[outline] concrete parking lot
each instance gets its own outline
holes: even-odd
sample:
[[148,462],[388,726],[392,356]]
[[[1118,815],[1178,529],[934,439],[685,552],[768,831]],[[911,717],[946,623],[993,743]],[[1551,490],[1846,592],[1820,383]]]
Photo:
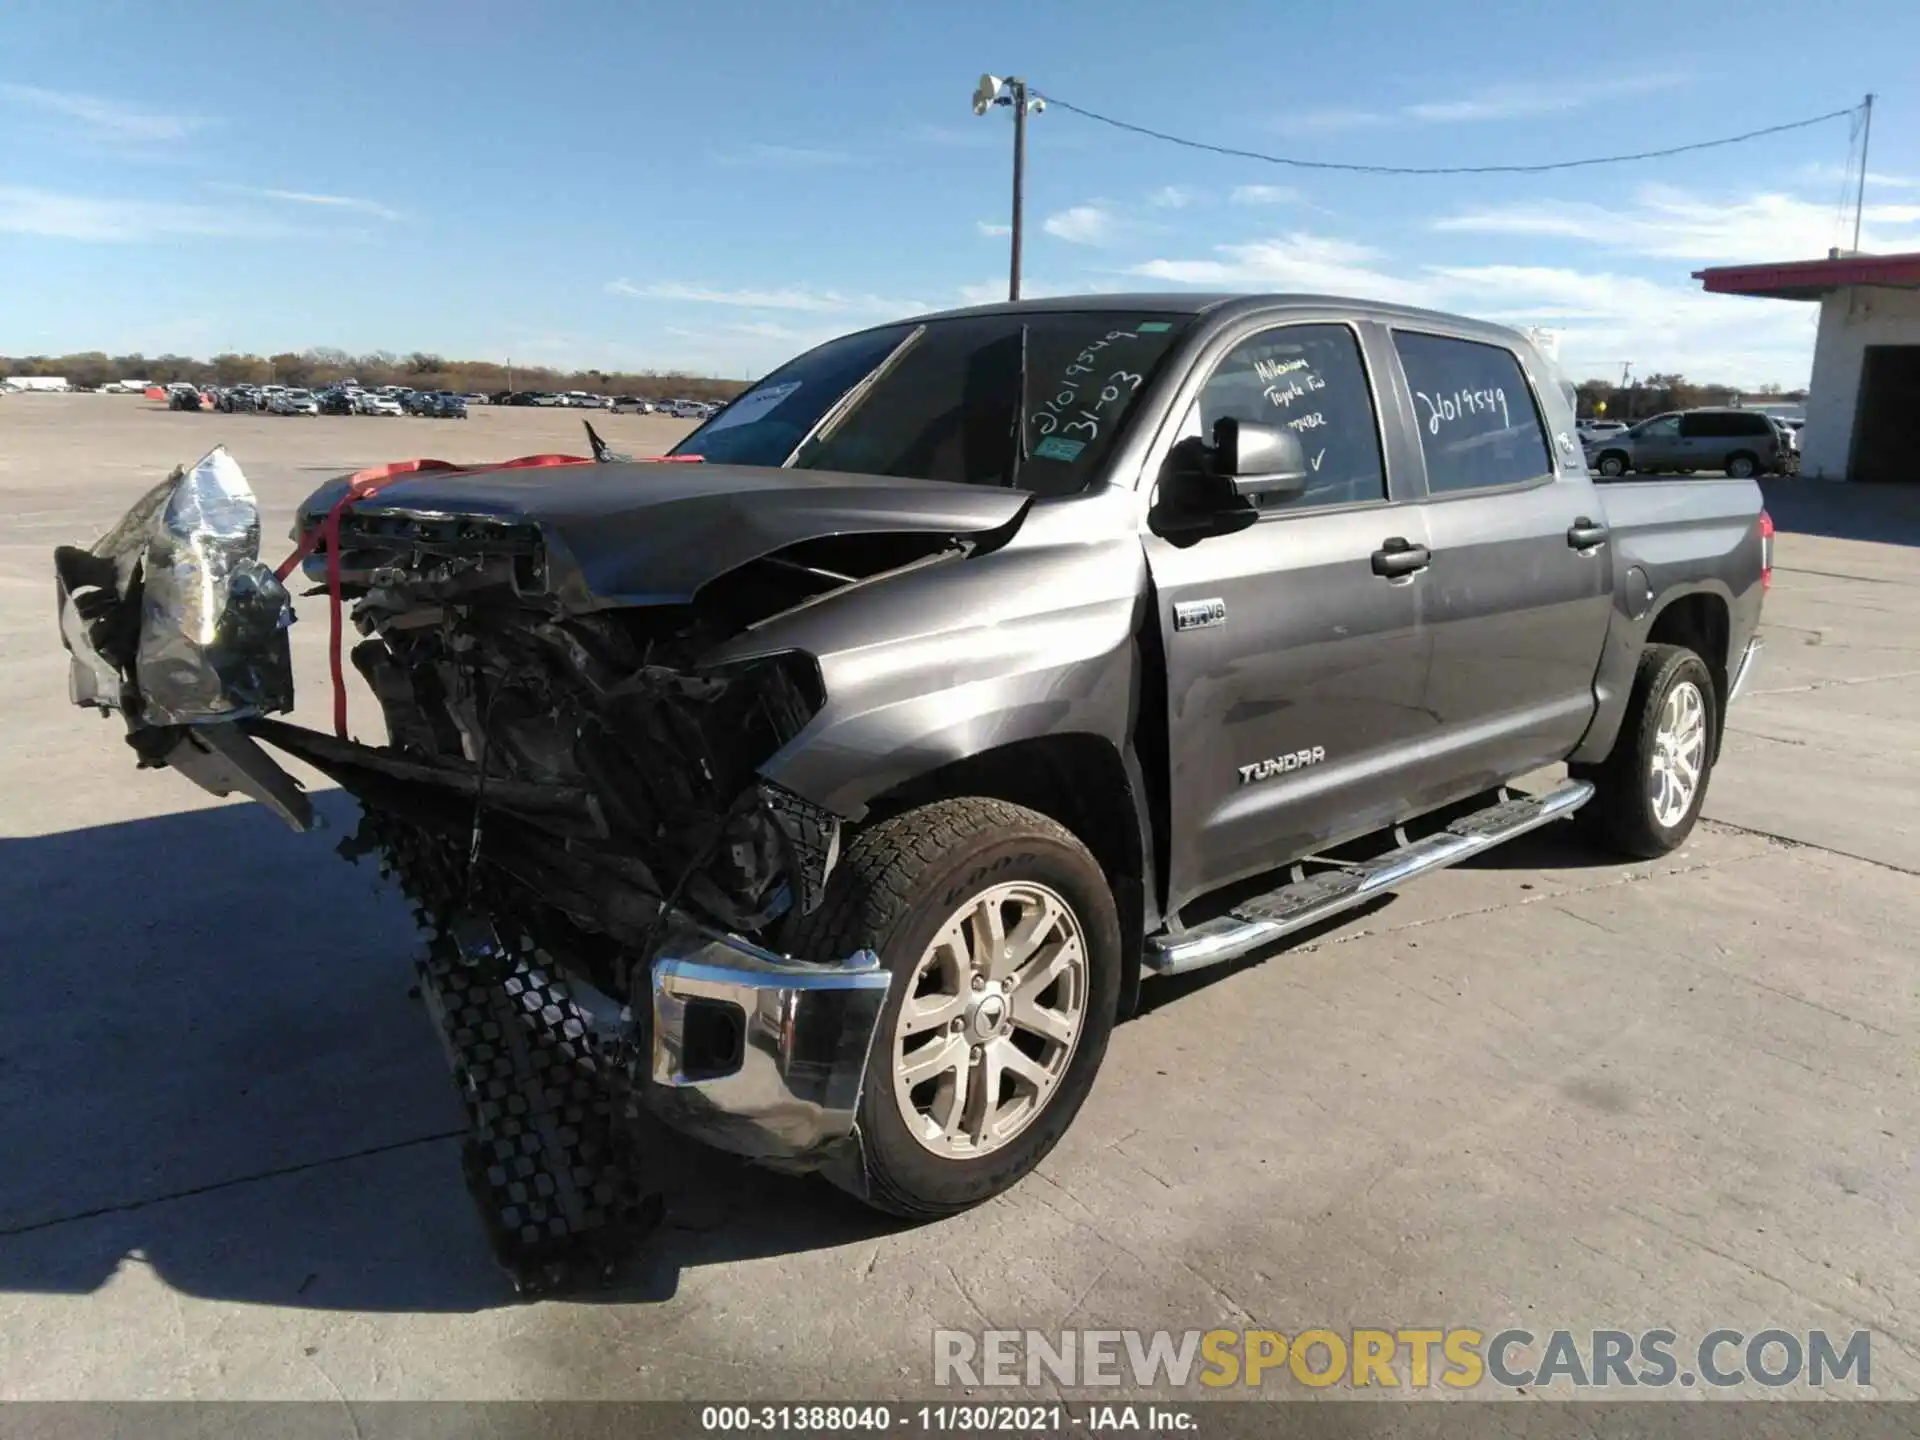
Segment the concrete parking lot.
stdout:
[[[1151,989],[1148,1013],[1117,1031],[1092,1101],[1039,1173],[1007,1196],[940,1225],[898,1227],[828,1189],[662,1142],[658,1176],[671,1216],[621,1288],[585,1299],[518,1304],[495,1269],[457,1171],[458,1107],[411,983],[405,908],[375,877],[330,853],[350,818],[342,796],[322,800],[332,831],[295,837],[258,809],[214,802],[172,774],[136,771],[117,726],[72,711],[52,617],[51,548],[95,536],[168,468],[224,438],[262,494],[275,559],[295,501],[323,476],[406,454],[474,459],[581,446],[577,415],[476,409],[469,422],[168,415],[138,397],[16,396],[0,401],[0,698],[6,735],[0,834],[0,1398],[839,1397],[931,1395],[933,1328],[1480,1327],[1872,1332],[1873,1395],[1920,1398],[1920,996],[1914,935],[1920,931],[1920,495],[1770,481],[1779,534],[1764,668],[1734,715],[1703,823],[1684,850],[1655,865],[1603,864],[1556,828],[1415,886],[1383,906],[1266,958]],[[310,602],[296,635],[304,723],[325,725],[324,611]],[[684,426],[602,416],[615,448],[655,452]]]

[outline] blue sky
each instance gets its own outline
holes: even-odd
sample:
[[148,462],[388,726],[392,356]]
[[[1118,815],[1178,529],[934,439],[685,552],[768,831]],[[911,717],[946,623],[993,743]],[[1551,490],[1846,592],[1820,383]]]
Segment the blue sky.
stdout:
[[[1004,110],[976,120],[966,103],[979,72],[1015,73],[1082,106],[1220,143],[1333,160],[1421,165],[1528,162],[1673,144],[1800,118],[1878,93],[1864,249],[1920,249],[1920,7],[1907,0],[1835,0],[1812,18],[1804,3],[1376,4],[1076,3],[528,4],[524,0],[307,5],[10,0],[0,66],[0,352],[416,349],[535,362],[757,374],[813,340],[907,311],[1004,296],[1010,122]],[[1813,256],[1848,237],[1838,212],[1849,133],[1843,121],[1746,146],[1632,166],[1544,175],[1396,179],[1293,171],[1177,149],[1055,109],[1031,122],[1026,270],[1029,291],[1208,288],[1329,291],[1408,301],[1564,330],[1563,357],[1574,374],[1669,370],[1740,383],[1804,381],[1811,361],[1812,306],[1703,297],[1688,274],[1706,264]]]

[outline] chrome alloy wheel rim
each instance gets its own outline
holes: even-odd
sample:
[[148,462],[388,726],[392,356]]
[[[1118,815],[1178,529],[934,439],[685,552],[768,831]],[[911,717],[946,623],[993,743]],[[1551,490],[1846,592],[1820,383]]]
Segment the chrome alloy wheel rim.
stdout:
[[907,1129],[923,1147],[944,1158],[971,1158],[991,1153],[1011,1142],[1045,1109],[1071,1062],[1086,1015],[1088,991],[1087,946],[1078,918],[1058,894],[1041,884],[1015,882],[998,885],[972,898],[947,918],[909,977],[891,1046],[894,1095]]
[[1695,683],[1686,681],[1674,686],[1665,700],[1655,738],[1650,774],[1650,799],[1655,818],[1662,827],[1670,829],[1682,822],[1699,789],[1706,747],[1705,706],[1701,692]]

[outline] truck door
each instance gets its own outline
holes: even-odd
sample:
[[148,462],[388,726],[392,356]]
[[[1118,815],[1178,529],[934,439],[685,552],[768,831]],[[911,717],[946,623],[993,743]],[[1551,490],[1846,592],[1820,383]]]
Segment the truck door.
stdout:
[[[1312,478],[1306,494],[1256,507],[1241,529],[1195,537],[1149,531],[1144,542],[1156,593],[1167,676],[1171,830],[1168,907],[1175,910],[1198,894],[1287,862],[1329,841],[1389,822],[1429,724],[1421,708],[1427,658],[1419,611],[1427,542],[1416,492],[1394,496],[1372,381],[1356,329],[1345,323],[1257,324],[1220,336],[1175,402],[1178,421],[1156,450],[1200,443],[1222,416],[1292,428],[1301,438]],[[1407,454],[1404,432],[1392,448]]]
[[1434,658],[1424,703],[1435,723],[1427,799],[1437,802],[1470,794],[1566,756],[1586,730],[1595,706],[1594,679],[1608,625],[1613,575],[1602,508],[1571,437],[1572,417],[1550,385],[1533,385],[1516,352],[1503,345],[1396,328],[1392,342],[1414,405],[1426,479],[1431,564],[1420,593]]

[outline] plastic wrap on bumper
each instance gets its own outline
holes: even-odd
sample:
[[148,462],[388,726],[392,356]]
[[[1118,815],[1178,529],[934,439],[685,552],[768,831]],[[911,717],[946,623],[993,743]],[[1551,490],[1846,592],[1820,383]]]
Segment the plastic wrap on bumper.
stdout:
[[871,952],[863,951],[838,964],[804,964],[676,918],[653,967],[648,1104],[669,1125],[714,1146],[783,1168],[807,1169],[829,1164],[852,1143],[863,1072],[891,977]]
[[190,469],[180,469],[138,502],[111,531],[87,551],[69,550],[57,554],[59,624],[72,659],[70,691],[74,703],[124,710],[132,723],[156,726],[217,722],[292,709],[293,685],[287,630],[294,615],[286,589],[259,557],[259,507],[241,469],[224,447],[216,447]]

